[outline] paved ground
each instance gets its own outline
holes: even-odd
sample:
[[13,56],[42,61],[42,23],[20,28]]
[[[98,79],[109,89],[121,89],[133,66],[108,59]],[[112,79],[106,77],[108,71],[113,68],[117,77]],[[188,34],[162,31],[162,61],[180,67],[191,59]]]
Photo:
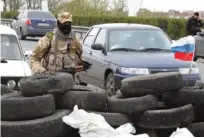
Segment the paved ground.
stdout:
[[[26,50],[33,50],[35,46],[36,45],[38,40],[40,39],[38,38],[28,38],[25,40],[21,41],[21,44],[25,53]],[[199,59],[197,62],[197,64],[200,70],[200,75],[201,73],[202,80],[204,80],[204,60],[203,59]]]

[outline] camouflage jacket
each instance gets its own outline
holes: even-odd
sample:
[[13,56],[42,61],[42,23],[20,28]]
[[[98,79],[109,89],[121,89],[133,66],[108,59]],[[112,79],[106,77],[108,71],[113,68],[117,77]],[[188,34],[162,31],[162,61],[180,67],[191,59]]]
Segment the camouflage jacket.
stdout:
[[82,61],[82,45],[78,38],[72,33],[70,38],[65,40],[57,39],[56,35],[52,32],[48,32],[45,36],[40,39],[34,51],[30,58],[30,65],[31,69],[34,74],[39,73],[43,73],[46,71],[54,71],[52,72],[58,71],[64,68],[74,67]]

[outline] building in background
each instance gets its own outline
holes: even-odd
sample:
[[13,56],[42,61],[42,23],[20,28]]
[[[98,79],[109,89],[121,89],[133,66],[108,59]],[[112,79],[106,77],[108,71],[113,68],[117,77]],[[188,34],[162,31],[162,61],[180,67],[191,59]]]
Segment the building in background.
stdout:
[[[195,11],[182,11],[182,12],[175,10],[169,10],[168,12],[158,11],[151,12],[150,10],[144,8],[140,8],[142,9],[139,9],[138,13],[138,17],[160,17],[175,18],[187,19],[191,17],[192,17]],[[200,18],[203,19],[204,19],[204,11],[198,11],[200,15]]]
[[180,18],[188,19],[188,18],[192,17],[195,11],[184,11],[180,13]]
[[174,10],[169,10],[168,14],[169,18],[180,18],[180,11]]
[[201,19],[204,19],[204,11],[198,11]]

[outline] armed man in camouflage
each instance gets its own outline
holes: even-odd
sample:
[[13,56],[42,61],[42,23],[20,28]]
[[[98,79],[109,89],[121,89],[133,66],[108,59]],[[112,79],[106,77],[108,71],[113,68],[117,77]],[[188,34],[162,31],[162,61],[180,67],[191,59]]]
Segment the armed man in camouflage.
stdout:
[[[71,30],[72,20],[72,16],[69,12],[58,13],[57,27],[56,27],[53,32],[48,32],[45,36],[40,39],[33,53],[30,58],[30,64],[33,74],[50,73],[52,73],[60,71],[66,68],[73,68],[82,64],[82,45],[79,40],[73,33]],[[84,66],[79,66],[82,67],[77,69],[82,70],[83,67]]]

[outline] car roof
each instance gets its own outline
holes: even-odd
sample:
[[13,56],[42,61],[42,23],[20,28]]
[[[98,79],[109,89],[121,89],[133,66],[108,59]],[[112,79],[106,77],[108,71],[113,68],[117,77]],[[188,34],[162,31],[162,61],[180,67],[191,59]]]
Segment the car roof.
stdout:
[[8,26],[4,25],[0,25],[0,31],[1,29],[0,34],[14,35],[17,36],[17,32],[16,34],[15,30]]
[[160,30],[160,28],[155,26],[143,24],[129,23],[108,23],[104,24],[100,24],[92,26],[93,27],[99,28],[114,29],[156,29]]

